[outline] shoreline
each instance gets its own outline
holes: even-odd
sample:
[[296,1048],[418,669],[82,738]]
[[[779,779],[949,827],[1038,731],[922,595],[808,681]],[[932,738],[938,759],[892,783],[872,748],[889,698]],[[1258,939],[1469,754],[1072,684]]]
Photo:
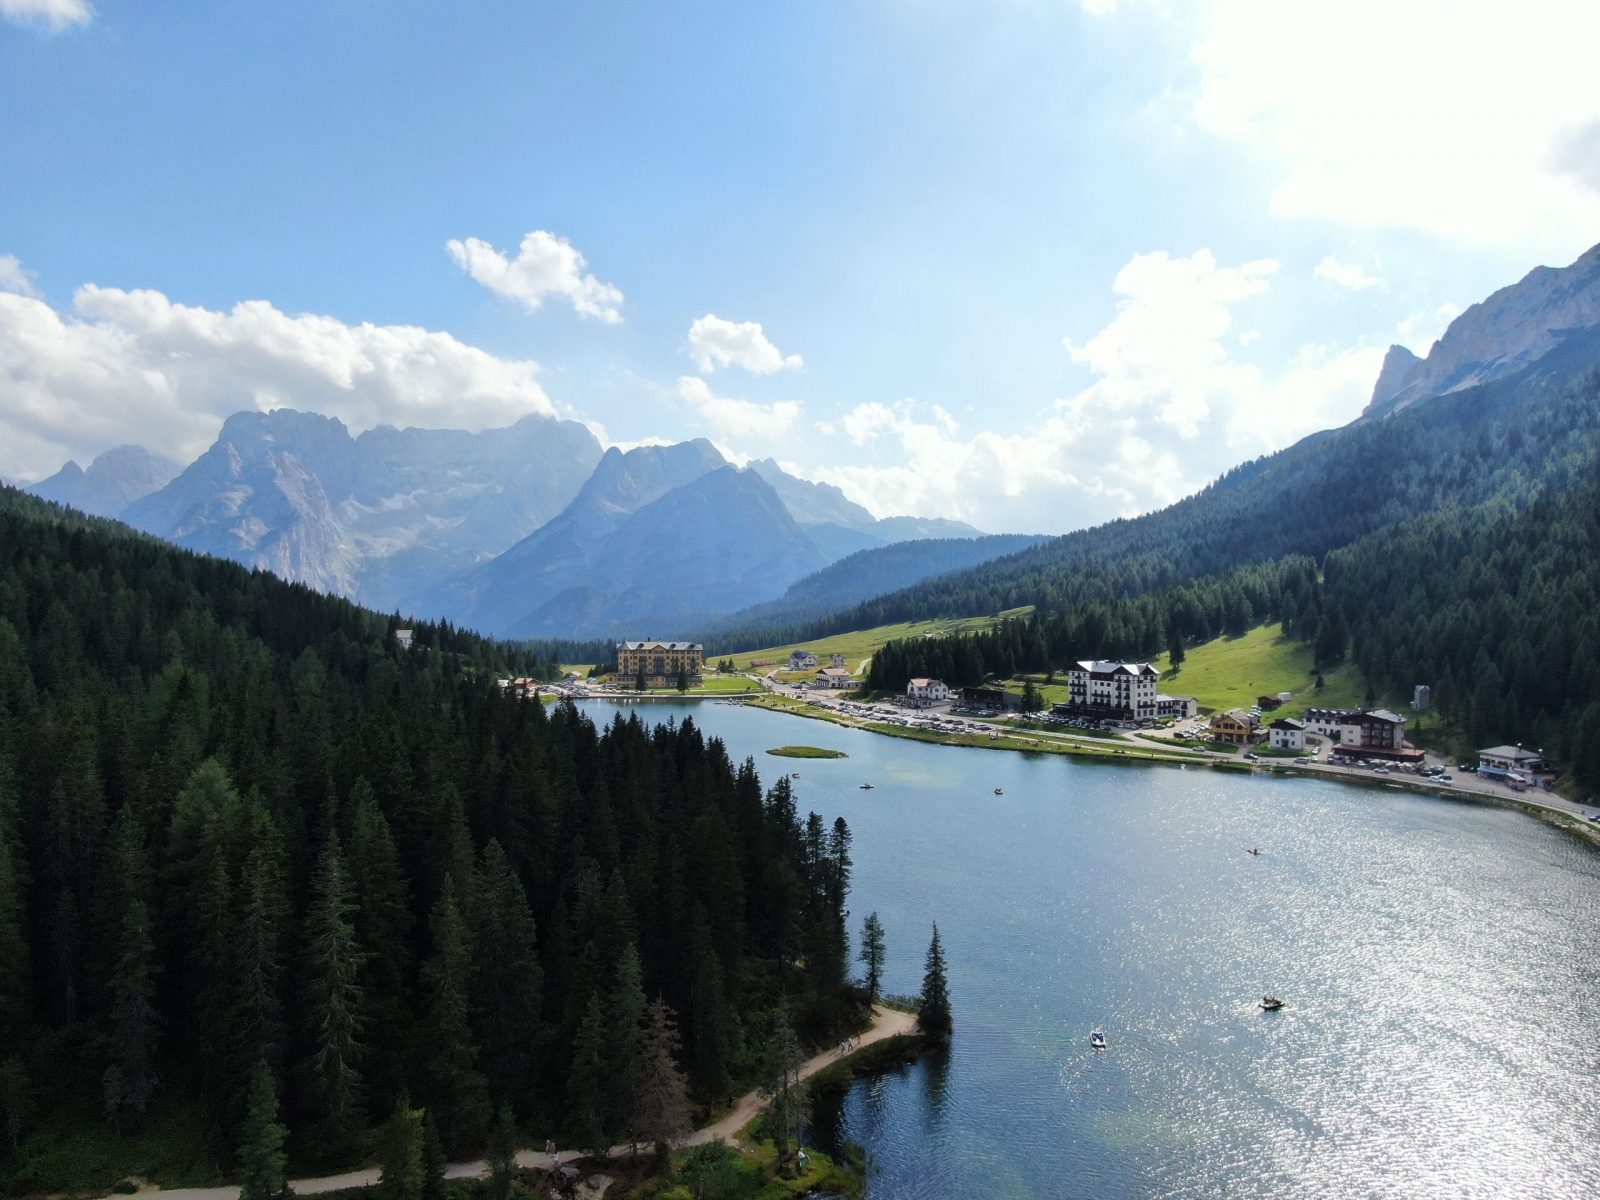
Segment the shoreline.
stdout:
[[[1359,787],[1406,790],[1448,800],[1482,803],[1516,809],[1600,848],[1600,826],[1564,808],[1531,799],[1524,793],[1501,795],[1469,789],[1450,789],[1416,777],[1396,776],[1374,777],[1337,768],[1302,766],[1283,761],[1250,762],[1176,750],[1165,753],[1154,747],[1106,748],[1059,738],[1044,742],[1023,734],[1001,733],[992,740],[985,735],[952,735],[933,730],[912,729],[852,718],[796,700],[763,693],[753,701],[730,696],[763,709],[918,742],[967,748],[1055,754],[1098,762],[1188,767],[1192,765],[1215,770],[1318,779]],[[1123,739],[1105,739],[1109,744]]]

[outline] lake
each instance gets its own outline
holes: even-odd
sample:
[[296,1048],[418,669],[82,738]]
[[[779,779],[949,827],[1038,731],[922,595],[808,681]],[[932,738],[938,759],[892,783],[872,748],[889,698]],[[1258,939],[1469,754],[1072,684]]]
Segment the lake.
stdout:
[[[1504,808],[1319,780],[1126,765],[921,744],[756,709],[720,704],[649,703],[647,720],[692,718],[740,759],[753,755],[765,783],[793,770],[800,810],[845,817],[854,833],[851,934],[875,910],[887,931],[887,992],[917,992],[932,921],[938,921],[947,956],[957,1034],[950,1053],[856,1084],[839,1110],[818,1120],[869,1150],[872,1200],[995,1197],[1592,1197],[1600,1194],[1600,854],[1571,835]],[[846,760],[791,760],[764,753],[789,742],[845,750]],[[1287,1001],[1277,1014],[1258,1009],[1267,992]],[[1104,1052],[1087,1044],[1096,1027],[1109,1038]],[[597,721],[610,719],[611,705],[588,704]]]

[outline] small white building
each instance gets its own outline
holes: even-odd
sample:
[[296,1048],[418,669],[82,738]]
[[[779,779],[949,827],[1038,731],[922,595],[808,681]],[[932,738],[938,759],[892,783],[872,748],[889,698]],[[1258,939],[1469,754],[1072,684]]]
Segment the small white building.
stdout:
[[1430,685],[1420,684],[1414,686],[1412,707],[1417,713],[1431,711],[1433,706],[1432,699],[1432,690]]
[[908,681],[906,692],[906,699],[916,706],[925,706],[948,701],[952,695],[949,688],[942,680],[926,678],[914,678]]
[[845,657],[841,652],[832,652],[830,655],[830,668],[835,669],[847,669]]
[[1188,696],[1174,696],[1159,694],[1155,697],[1157,719],[1175,718],[1180,719],[1192,719],[1198,716],[1198,703],[1196,698]]
[[399,628],[394,631],[394,640],[402,651],[408,651],[412,647],[414,636],[414,630],[410,628]]
[[818,659],[816,653],[803,649],[792,651],[789,662],[789,670],[796,671],[814,669],[818,666]]
[[1478,751],[1479,774],[1494,777],[1526,777],[1549,770],[1549,764],[1542,753],[1519,746],[1504,745]]
[[826,667],[817,671],[814,686],[821,689],[847,689],[855,685],[855,681],[847,670],[842,667]]
[[1305,740],[1306,730],[1304,723],[1292,718],[1280,718],[1272,723],[1269,728],[1270,745],[1273,749],[1284,750],[1303,751],[1306,744]]

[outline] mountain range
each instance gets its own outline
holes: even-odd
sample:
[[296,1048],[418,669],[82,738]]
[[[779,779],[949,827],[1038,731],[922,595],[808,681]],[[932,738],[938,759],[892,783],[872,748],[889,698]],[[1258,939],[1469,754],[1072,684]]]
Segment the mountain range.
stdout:
[[[46,498],[127,523],[189,548],[218,555],[381,609],[447,619],[499,635],[585,638],[696,627],[781,596],[789,586],[847,556],[869,554],[856,576],[872,577],[870,553],[904,543],[884,577],[898,584],[950,568],[937,538],[968,546],[960,562],[1015,547],[1011,542],[988,544],[967,524],[936,518],[877,518],[834,487],[797,478],[767,459],[736,469],[707,441],[604,451],[586,425],[536,415],[484,433],[378,427],[355,436],[336,418],[283,409],[230,416],[212,446],[185,469],[135,446],[108,451],[83,471],[74,462],[30,490]],[[831,604],[847,604],[860,596],[861,583],[839,589]]]

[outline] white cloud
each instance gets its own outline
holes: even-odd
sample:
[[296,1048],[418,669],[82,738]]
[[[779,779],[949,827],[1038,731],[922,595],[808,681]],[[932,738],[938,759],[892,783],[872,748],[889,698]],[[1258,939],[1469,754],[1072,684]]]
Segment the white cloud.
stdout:
[[265,301],[244,301],[225,312],[177,304],[155,291],[126,291],[88,285],[77,290],[70,313],[60,313],[40,299],[0,292],[0,473],[36,478],[56,469],[67,456],[87,458],[112,445],[131,441],[186,462],[208,447],[226,416],[241,409],[304,408],[339,417],[356,430],[382,423],[481,429],[508,424],[527,414],[556,412],[537,379],[537,363],[496,357],[445,334],[411,326],[351,325],[329,316],[285,314]]
[[1360,291],[1381,286],[1383,282],[1380,278],[1370,275],[1358,264],[1346,263],[1338,259],[1336,255],[1328,254],[1314,268],[1314,276],[1349,290]]
[[0,292],[5,292],[29,298],[38,298],[40,294],[34,282],[35,274],[25,269],[17,257],[9,254],[0,255]]
[[526,233],[513,260],[478,238],[447,241],[447,251],[462,270],[489,290],[517,301],[530,310],[538,310],[549,295],[567,299],[578,313],[610,323],[621,321],[619,306],[625,299],[620,289],[584,272],[586,259],[570,242],[549,232],[538,230]]
[[1201,33],[1191,53],[1200,75],[1193,113],[1203,127],[1261,157],[1277,180],[1270,206],[1282,217],[1326,219],[1346,227],[1405,228],[1474,243],[1506,245],[1560,262],[1589,245],[1600,222],[1600,190],[1591,167],[1573,159],[1600,115],[1600,89],[1595,86],[1593,47],[1600,43],[1600,6],[1561,0],[1525,0],[1513,10],[1491,0],[1349,0],[1331,20],[1327,8],[1271,0],[1213,0],[1197,19]]
[[691,355],[700,371],[708,374],[723,366],[736,365],[754,374],[766,375],[783,370],[799,370],[804,364],[799,354],[785,356],[764,334],[761,324],[754,322],[734,323],[709,313],[693,321],[688,336]]
[[1163,252],[1135,255],[1116,277],[1113,287],[1119,298],[1116,317],[1083,346],[1063,338],[1074,361],[1090,368],[1100,378],[1076,400],[1080,407],[1116,411],[1153,411],[1153,418],[1185,437],[1193,438],[1210,411],[1211,397],[1251,386],[1257,370],[1230,361],[1222,340],[1233,326],[1232,306],[1266,291],[1279,264],[1271,260],[1249,261],[1237,267],[1219,267],[1211,251],[1203,249],[1187,258],[1174,258]]
[[746,439],[769,440],[783,436],[792,430],[801,414],[803,405],[796,401],[781,401],[765,404],[737,398],[715,395],[705,381],[697,377],[685,376],[677,381],[677,393],[698,415],[714,437],[729,439]]
[[0,0],[0,17],[16,25],[38,27],[53,32],[60,32],[72,26],[88,24],[92,18],[93,10],[86,0]]
[[1384,355],[1381,346],[1302,346],[1283,370],[1271,373],[1235,356],[1256,339],[1234,333],[1234,310],[1267,293],[1278,264],[1262,260],[1228,267],[1203,250],[1183,259],[1164,253],[1135,255],[1116,277],[1117,313],[1083,344],[1063,339],[1073,358],[1095,376],[1086,386],[1026,418],[1015,431],[964,431],[947,411],[911,401],[861,403],[829,422],[842,442],[872,462],[827,464],[809,474],[836,484],[880,515],[908,513],[957,516],[985,529],[1060,531],[1156,508],[1180,499],[1247,456],[1279,449],[1314,431],[1346,423],[1364,408]]

